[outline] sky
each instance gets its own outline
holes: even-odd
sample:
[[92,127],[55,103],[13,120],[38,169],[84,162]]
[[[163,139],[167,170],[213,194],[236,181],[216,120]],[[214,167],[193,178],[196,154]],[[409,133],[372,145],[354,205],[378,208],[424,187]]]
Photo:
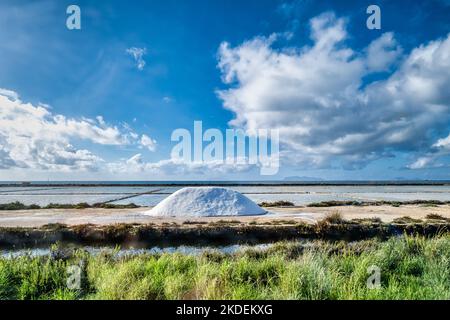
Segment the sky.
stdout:
[[[446,0],[416,1],[369,1],[255,0],[75,1],[43,1],[0,0],[0,180],[269,180],[302,179],[342,180],[450,179],[450,2]],[[170,140],[175,129],[184,128],[193,133],[195,121],[202,121],[203,129],[241,129],[251,133],[261,129],[279,132],[280,158],[276,175],[262,175],[259,164],[212,161],[189,162],[172,156],[172,151],[177,142]],[[66,25],[68,6],[73,4],[81,9],[81,29],[69,30]],[[368,29],[366,8],[373,4],[379,5],[381,15],[381,29]]]

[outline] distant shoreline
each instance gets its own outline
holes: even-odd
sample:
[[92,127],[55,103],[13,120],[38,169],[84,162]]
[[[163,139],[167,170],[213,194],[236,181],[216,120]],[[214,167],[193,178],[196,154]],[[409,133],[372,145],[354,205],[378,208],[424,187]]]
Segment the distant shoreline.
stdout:
[[40,181],[20,182],[0,182],[0,187],[159,187],[175,187],[198,186],[206,186],[210,185],[219,186],[445,186],[450,185],[450,180],[421,180],[389,181],[384,181],[297,181],[299,182],[291,181],[172,181],[108,181],[66,181],[44,182]]

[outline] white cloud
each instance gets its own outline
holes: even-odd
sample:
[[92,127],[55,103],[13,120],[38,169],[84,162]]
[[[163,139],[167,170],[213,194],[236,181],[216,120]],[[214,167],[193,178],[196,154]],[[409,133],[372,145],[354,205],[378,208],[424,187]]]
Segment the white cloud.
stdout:
[[310,20],[312,45],[299,48],[275,48],[276,34],[268,38],[258,36],[234,48],[225,42],[221,44],[218,55],[222,79],[230,88],[217,92],[225,107],[235,113],[235,118],[229,124],[252,130],[264,128],[279,129],[285,158],[296,163],[320,167],[344,165],[349,167],[362,166],[375,159],[392,155],[394,151],[427,152],[432,146],[434,133],[447,129],[450,112],[450,36],[420,46],[401,59],[396,70],[387,79],[365,84],[363,78],[372,73],[387,70],[398,60],[401,50],[390,32],[373,41],[361,54],[346,45],[347,34],[345,20],[337,18],[328,12]]
[[442,149],[450,151],[450,135],[445,138],[439,139],[433,146],[433,147]]
[[14,92],[14,91],[1,88],[0,89],[0,95],[4,96],[13,100],[18,100],[19,98],[16,92]]
[[164,96],[166,97],[163,97],[163,102],[168,103],[172,102],[174,100],[170,97],[168,96]]
[[141,165],[143,161],[142,160],[142,156],[141,154],[137,154],[133,156],[125,161],[125,163],[127,166],[131,166],[132,168],[136,168]]
[[102,117],[98,117],[97,121],[85,118],[81,119],[74,119],[50,112],[47,106],[41,104],[35,105],[21,101],[18,94],[8,90],[0,89],[0,168],[6,169],[14,167],[61,171],[86,170],[96,170],[99,163],[104,160],[87,150],[75,148],[72,144],[73,140],[84,140],[103,145],[123,145],[133,143],[129,132],[122,132],[116,127],[107,125]]
[[134,58],[138,70],[143,70],[146,64],[145,60],[143,58],[146,53],[146,48],[142,48],[132,47],[126,50],[126,52]]
[[136,154],[130,158],[107,164],[108,169],[113,173],[135,173],[139,172],[161,176],[172,176],[184,177],[188,175],[206,176],[211,177],[215,175],[226,175],[232,173],[237,173],[248,172],[253,169],[257,169],[257,166],[245,163],[224,163],[224,161],[213,161],[191,162],[186,162],[182,159],[167,159],[154,162],[145,162],[141,154]]
[[436,159],[435,157],[431,156],[425,156],[419,158],[411,164],[407,166],[407,168],[412,169],[421,169],[429,167]]
[[444,164],[439,162],[439,159],[446,156],[450,155],[450,134],[448,137],[440,139],[432,145],[432,152],[430,152],[425,155],[420,157],[415,161],[407,166],[410,169],[421,169],[441,167],[446,166],[450,166],[450,164]]
[[156,146],[157,144],[156,140],[155,140],[144,134],[141,137],[140,141],[140,145],[143,147],[144,147],[153,152],[154,151],[156,150]]
[[377,39],[370,44],[367,49],[367,64],[368,68],[372,71],[388,71],[392,65],[400,56],[402,52],[401,47],[397,45],[397,43],[392,32],[387,32]]

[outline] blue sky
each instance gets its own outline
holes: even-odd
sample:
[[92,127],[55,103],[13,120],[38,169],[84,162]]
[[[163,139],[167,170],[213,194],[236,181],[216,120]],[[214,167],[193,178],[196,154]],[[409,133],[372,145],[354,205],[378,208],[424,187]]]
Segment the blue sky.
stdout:
[[[381,9],[382,30],[366,29],[366,6],[376,3],[361,1],[312,1],[308,0],[278,1],[199,1],[16,1],[1,0],[0,5],[0,83],[4,123],[0,133],[0,180],[141,180],[184,179],[253,180],[282,179],[289,176],[310,177],[333,180],[346,179],[450,179],[450,97],[447,91],[450,84],[449,30],[450,3],[444,0],[424,1],[377,1]],[[261,176],[257,168],[247,167],[205,165],[194,167],[170,161],[172,131],[177,128],[192,129],[194,120],[202,120],[204,128],[280,129],[281,167],[276,176]],[[81,9],[82,30],[67,30],[66,25],[66,7],[76,3]],[[126,51],[131,48],[145,49],[145,65],[139,68],[133,56]]]

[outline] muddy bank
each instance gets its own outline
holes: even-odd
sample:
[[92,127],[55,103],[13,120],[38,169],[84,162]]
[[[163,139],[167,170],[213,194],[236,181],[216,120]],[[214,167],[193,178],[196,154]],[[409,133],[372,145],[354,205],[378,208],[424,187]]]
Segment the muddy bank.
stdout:
[[148,224],[122,224],[101,226],[95,225],[82,225],[70,226],[57,224],[34,228],[0,228],[0,247],[5,249],[45,247],[57,243],[71,245],[87,245],[91,246],[118,245],[124,248],[143,248],[151,246],[162,246],[193,245],[197,246],[208,245],[253,244],[274,242],[283,240],[316,239],[353,241],[377,237],[384,239],[393,236],[404,234],[417,234],[429,236],[446,233],[450,231],[450,222],[395,223],[345,222],[333,224],[329,223],[305,224],[286,221],[273,224],[263,224],[259,225],[235,223],[184,224],[180,225],[173,223],[165,226]]

